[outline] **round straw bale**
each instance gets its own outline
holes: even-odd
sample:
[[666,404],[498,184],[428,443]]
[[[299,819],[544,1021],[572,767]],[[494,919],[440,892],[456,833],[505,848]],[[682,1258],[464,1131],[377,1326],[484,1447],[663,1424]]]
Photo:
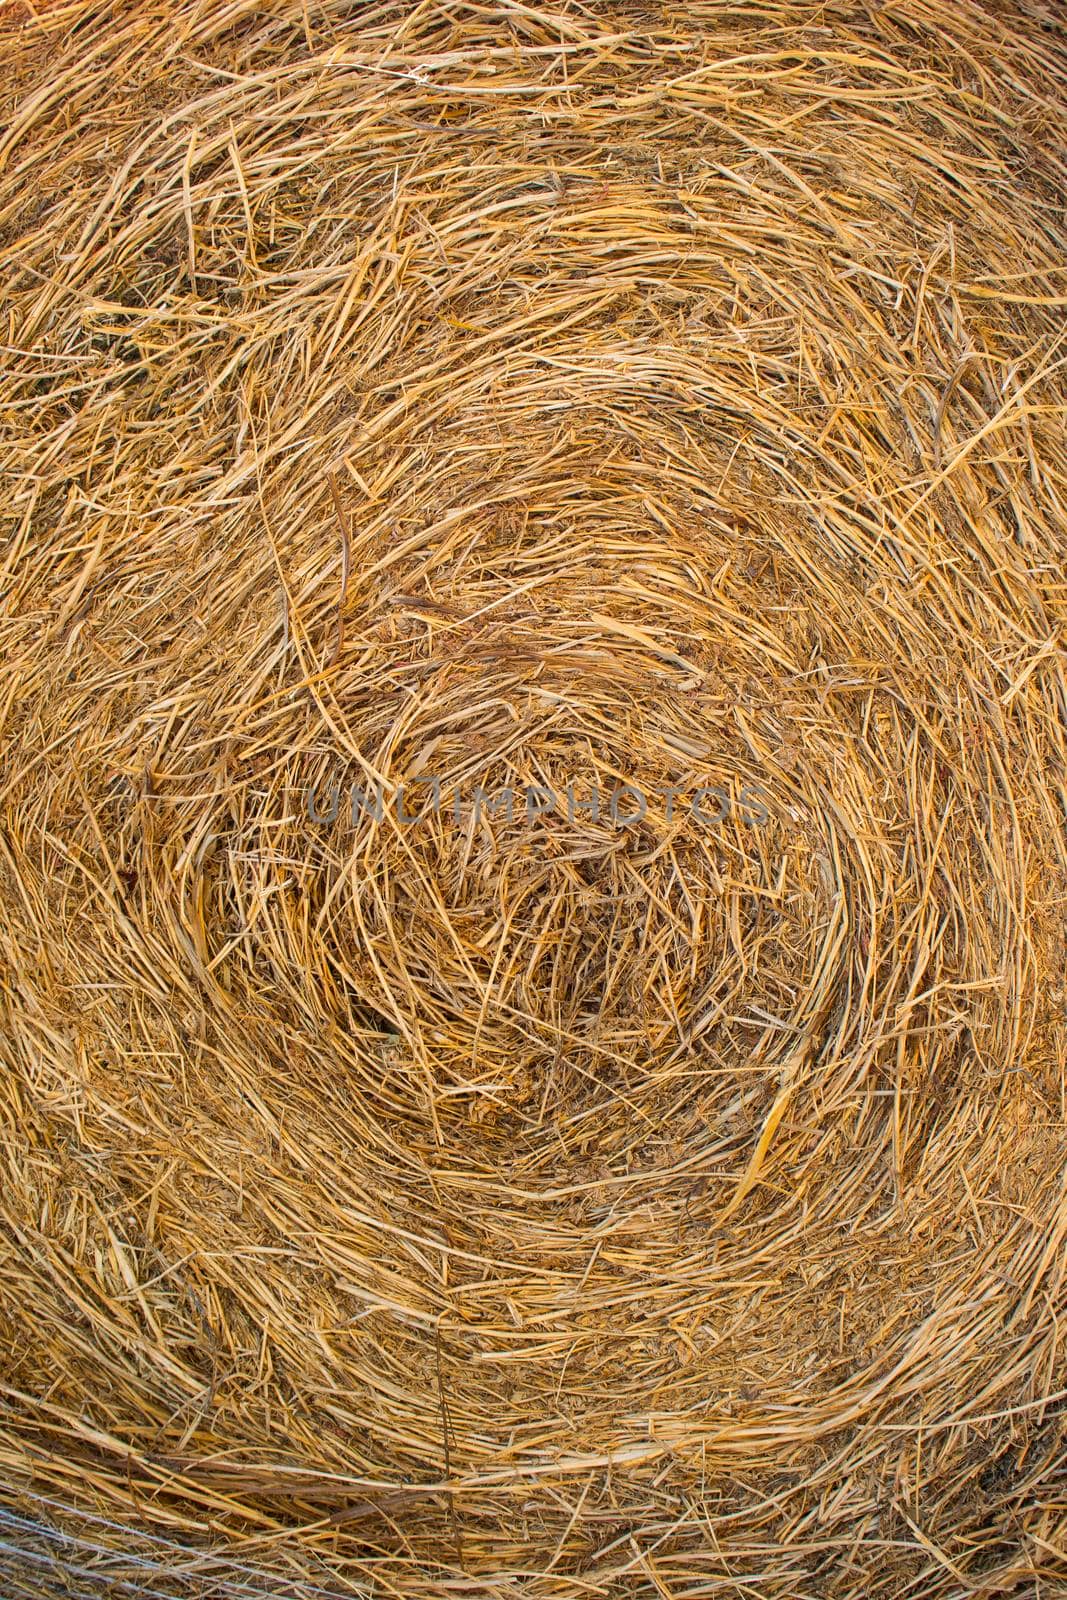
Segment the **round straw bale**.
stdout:
[[1067,44],[1058,10],[1034,0],[681,0],[668,6],[619,0],[117,0],[0,7],[0,1583],[10,1595],[530,1600],[920,1600],[1067,1595],[1067,949],[1067,152]]

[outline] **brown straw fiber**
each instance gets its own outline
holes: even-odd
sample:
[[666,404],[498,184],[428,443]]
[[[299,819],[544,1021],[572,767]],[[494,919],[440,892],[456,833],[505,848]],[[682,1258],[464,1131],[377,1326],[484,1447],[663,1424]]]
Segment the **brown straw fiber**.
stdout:
[[1067,32],[1052,0],[548,0],[159,0],[3,4],[0,27],[0,1595],[537,1600],[949,1600],[1067,1596],[1067,145]]

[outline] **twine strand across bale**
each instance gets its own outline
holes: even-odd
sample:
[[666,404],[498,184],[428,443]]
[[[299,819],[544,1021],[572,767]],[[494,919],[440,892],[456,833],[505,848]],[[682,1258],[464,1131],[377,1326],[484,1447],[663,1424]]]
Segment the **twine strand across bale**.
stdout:
[[1067,1592],[1067,1105],[1067,407],[1064,29],[1038,0],[602,3],[72,0],[0,9],[0,1579],[11,1595],[492,1597],[535,1600],[1049,1597]]

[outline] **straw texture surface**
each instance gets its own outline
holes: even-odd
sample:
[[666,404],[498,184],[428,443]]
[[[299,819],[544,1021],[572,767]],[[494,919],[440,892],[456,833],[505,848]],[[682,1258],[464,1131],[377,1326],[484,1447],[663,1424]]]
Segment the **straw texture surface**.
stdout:
[[614,3],[78,2],[0,8],[0,1581],[5,1595],[542,1600],[950,1600],[1067,1595],[1067,946],[1067,152],[1067,44],[1057,7],[961,0]]

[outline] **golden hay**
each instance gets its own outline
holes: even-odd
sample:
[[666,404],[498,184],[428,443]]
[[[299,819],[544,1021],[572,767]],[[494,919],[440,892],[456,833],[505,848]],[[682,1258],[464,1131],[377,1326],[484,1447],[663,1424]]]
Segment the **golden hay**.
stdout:
[[620,0],[42,4],[0,10],[0,496],[0,974],[0,1582],[5,1596],[473,1596],[509,1600],[1067,1595],[1067,1004],[1067,408],[1067,38],[1038,0],[692,0],[665,6]]

